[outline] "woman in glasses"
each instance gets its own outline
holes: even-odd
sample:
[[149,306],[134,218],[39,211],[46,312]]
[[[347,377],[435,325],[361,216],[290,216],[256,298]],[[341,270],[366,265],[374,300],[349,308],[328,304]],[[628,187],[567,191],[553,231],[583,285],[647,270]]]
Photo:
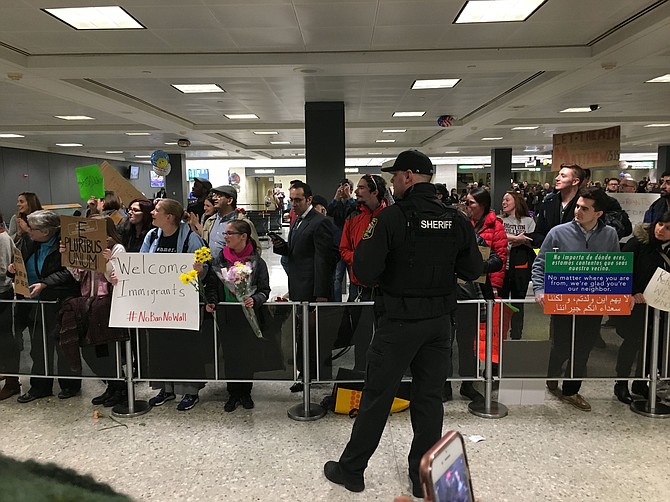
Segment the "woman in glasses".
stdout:
[[121,237],[121,242],[127,252],[139,252],[143,243],[147,233],[153,228],[151,211],[153,210],[153,204],[147,200],[143,199],[134,199],[129,206],[127,219],[119,225],[118,230]]
[[[267,264],[260,256],[255,240],[251,238],[251,227],[246,220],[232,220],[227,225],[224,236],[225,246],[222,252],[223,258],[221,268],[233,267],[238,262],[248,264],[252,270],[249,282],[253,294],[243,303],[247,307],[253,308],[257,318],[262,325],[261,306],[268,301],[270,293],[270,282]],[[252,380],[259,351],[257,349],[258,339],[251,329],[241,309],[235,308],[220,308],[217,317],[219,323],[224,357],[226,378],[236,380]],[[227,302],[235,303],[239,301],[226,285],[219,273],[210,272],[207,279],[206,292],[207,300],[206,311],[212,313],[216,310],[216,303]],[[253,382],[228,382],[227,387],[229,398],[224,407],[225,412],[232,412],[241,404],[244,409],[251,409],[255,407],[251,395]]]

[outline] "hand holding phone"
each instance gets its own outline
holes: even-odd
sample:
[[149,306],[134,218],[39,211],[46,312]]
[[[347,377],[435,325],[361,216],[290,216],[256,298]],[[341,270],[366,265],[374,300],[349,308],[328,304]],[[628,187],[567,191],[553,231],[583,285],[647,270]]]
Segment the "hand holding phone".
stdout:
[[474,497],[472,492],[469,468],[463,438],[457,431],[450,431],[442,438],[422,457],[419,471],[426,502],[474,502]]
[[278,247],[286,244],[286,241],[278,234],[274,232],[268,232],[267,235],[269,236],[272,241],[274,247]]

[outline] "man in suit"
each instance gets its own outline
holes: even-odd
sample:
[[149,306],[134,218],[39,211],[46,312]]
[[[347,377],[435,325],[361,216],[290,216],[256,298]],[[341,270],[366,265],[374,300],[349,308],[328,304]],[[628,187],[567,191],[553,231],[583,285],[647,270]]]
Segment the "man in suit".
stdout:
[[[338,255],[333,239],[332,223],[324,216],[312,207],[312,192],[308,183],[296,182],[291,186],[289,200],[297,217],[291,226],[287,241],[280,239],[273,239],[273,251],[277,254],[288,257],[288,274],[289,296],[290,301],[327,302],[333,296],[333,274]],[[310,355],[310,365],[311,375],[315,375],[316,357],[315,352]],[[301,370],[301,342],[297,345],[299,351],[297,365]],[[290,389],[294,392],[302,391],[302,384],[296,384]]]

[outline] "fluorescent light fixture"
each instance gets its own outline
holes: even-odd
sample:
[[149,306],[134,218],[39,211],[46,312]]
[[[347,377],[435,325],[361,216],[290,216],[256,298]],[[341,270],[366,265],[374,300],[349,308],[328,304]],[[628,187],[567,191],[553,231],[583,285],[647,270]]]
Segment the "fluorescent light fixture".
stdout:
[[186,94],[195,93],[223,93],[226,91],[217,84],[171,84],[171,86],[181,92]]
[[273,174],[275,173],[275,169],[255,169],[254,172],[256,174]]
[[256,119],[260,119],[259,118],[256,114],[250,113],[246,113],[248,114],[225,114],[223,115],[229,119],[234,120]]
[[151,134],[147,132],[126,132],[125,134],[129,136],[148,136]]
[[359,168],[355,167],[345,167],[345,168],[344,172],[348,174],[354,174],[359,173]]
[[277,145],[288,145],[292,143],[289,141],[270,141],[270,144]]
[[670,73],[645,81],[648,83],[670,83]]
[[88,116],[82,115],[67,115],[63,116],[53,116],[56,118],[64,120],[76,121],[77,120],[96,120],[93,118]]
[[452,78],[450,79],[433,79],[415,80],[411,87],[411,89],[417,90],[424,89],[452,88],[459,83],[461,79],[457,78]]
[[404,133],[408,130],[406,129],[386,129],[382,130],[382,133]]
[[423,111],[409,111],[407,112],[394,112],[392,116],[395,117],[422,117],[427,112]]
[[524,149],[524,152],[538,152],[539,150],[539,149],[535,147],[531,148],[528,148],[528,147]]
[[279,133],[276,131],[254,131],[253,133],[256,135],[276,135]]
[[560,113],[587,113],[593,111],[590,107],[570,107],[572,108],[567,108],[560,111]]
[[502,137],[485,137],[480,139],[483,141],[494,141],[501,140],[504,138]]
[[505,22],[516,22],[525,21],[547,0],[470,0],[465,5],[454,22],[455,24],[472,23]]
[[0,138],[24,138],[25,136],[23,135],[11,133],[0,133]]
[[166,145],[173,146],[178,145],[178,142],[165,142],[164,144]]
[[121,151],[107,151],[104,153],[109,154],[122,154],[125,152]]
[[448,154],[457,154],[460,152],[457,150],[452,150],[450,151],[446,151],[443,153]]
[[655,124],[650,124],[643,126],[647,128],[658,127],[669,127],[670,125],[670,123],[653,123]]
[[133,157],[138,158],[151,158],[151,155],[136,155]]
[[539,126],[520,126],[516,127],[514,127],[510,130],[534,130],[539,128]]
[[369,152],[366,154],[371,155],[382,155],[382,152]]
[[144,29],[145,27],[132,17],[122,8],[118,6],[106,6],[102,7],[64,8],[41,9],[77,30],[102,30],[125,29]]
[[393,143],[397,141],[393,139],[379,139],[375,141],[377,142],[375,143]]
[[82,147],[83,145],[84,144],[76,143],[56,143],[57,146],[64,147]]

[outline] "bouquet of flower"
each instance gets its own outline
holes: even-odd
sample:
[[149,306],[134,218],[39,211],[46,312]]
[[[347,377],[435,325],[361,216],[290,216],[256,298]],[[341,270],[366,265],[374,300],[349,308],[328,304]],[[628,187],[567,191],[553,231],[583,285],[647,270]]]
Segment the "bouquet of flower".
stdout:
[[[198,271],[194,269],[188,272],[180,274],[180,281],[184,284],[190,284],[195,288],[203,302],[207,303],[206,296],[205,298],[203,285],[198,276]],[[203,247],[194,252],[194,263],[205,263],[211,259],[211,253],[209,248],[203,246]]]
[[248,264],[239,262],[235,262],[233,266],[221,270],[221,277],[228,288],[235,296],[242,305],[242,309],[255,335],[259,338],[264,338],[253,308],[244,305],[245,301],[254,293],[255,288],[252,287],[249,282],[252,272],[252,267]]

